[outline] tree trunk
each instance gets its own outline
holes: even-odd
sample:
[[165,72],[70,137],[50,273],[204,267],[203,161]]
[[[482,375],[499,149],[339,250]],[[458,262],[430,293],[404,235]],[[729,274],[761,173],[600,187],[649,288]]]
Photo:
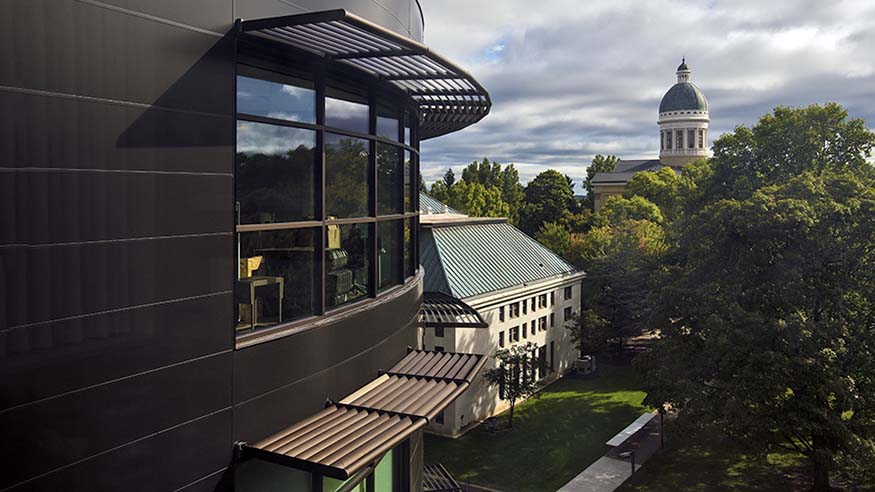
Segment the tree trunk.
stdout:
[[514,405],[514,401],[511,401],[510,405],[509,416],[509,428],[512,429],[513,427],[513,423]]
[[823,439],[814,436],[812,440],[814,447],[814,451],[811,456],[814,463],[814,482],[812,488],[812,492],[828,492],[831,490],[829,482],[829,473],[832,463],[832,455],[830,451],[823,446]]
[[814,469],[814,481],[812,489],[813,492],[830,492],[829,477],[829,471],[825,463],[820,460],[815,458]]

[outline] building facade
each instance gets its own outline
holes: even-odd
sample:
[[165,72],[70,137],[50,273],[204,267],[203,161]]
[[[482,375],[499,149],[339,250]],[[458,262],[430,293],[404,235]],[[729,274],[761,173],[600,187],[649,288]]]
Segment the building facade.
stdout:
[[661,101],[658,112],[658,119],[660,150],[658,159],[629,160],[623,159],[618,162],[614,171],[609,173],[597,173],[593,180],[593,187],[595,210],[601,209],[608,197],[614,195],[622,195],[629,180],[638,172],[658,170],[667,166],[679,172],[685,166],[699,159],[709,157],[709,139],[708,128],[710,120],[708,103],[703,93],[691,80],[691,71],[684,59],[676,70],[677,82],[666,92]]
[[[431,204],[421,217],[421,257],[425,271],[425,290],[445,293],[458,299],[477,311],[486,323],[487,327],[424,329],[423,344],[427,350],[476,353],[491,355],[501,348],[532,342],[538,346],[532,356],[538,371],[532,376],[546,384],[570,370],[579,354],[566,326],[580,311],[583,273],[502,219],[470,218],[446,207],[424,194],[420,200],[421,204]],[[469,390],[444,410],[439,418],[429,424],[427,430],[437,434],[455,437],[463,433],[473,425],[506,410],[509,405],[499,388],[490,387],[483,378],[475,378]],[[490,358],[484,367],[495,368],[495,360]]]
[[[0,123],[0,144],[6,150],[0,168],[0,359],[0,429],[4,462],[0,490],[193,491],[331,490],[422,491],[421,427],[468,386],[482,363],[478,355],[416,352],[423,274],[418,262],[418,141],[462,129],[489,113],[488,93],[468,73],[421,45],[424,21],[417,1],[199,0],[193,2],[14,0],[0,3],[0,18],[8,20],[0,48],[0,104],[11,116]],[[414,385],[404,391],[411,408],[401,408],[373,393],[413,378],[444,387],[439,400]],[[456,367],[452,382],[434,380],[433,368]],[[315,425],[330,425],[338,432],[320,433]]]

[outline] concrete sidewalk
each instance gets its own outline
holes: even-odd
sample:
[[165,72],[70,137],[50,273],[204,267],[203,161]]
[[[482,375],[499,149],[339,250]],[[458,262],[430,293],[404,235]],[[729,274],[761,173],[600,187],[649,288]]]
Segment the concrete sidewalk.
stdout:
[[659,418],[657,417],[649,423],[625,443],[617,448],[611,450],[558,490],[557,492],[612,492],[625,482],[631,475],[631,463],[629,458],[619,457],[620,453],[635,450],[635,466],[636,470],[654,454],[660,449],[660,439]]

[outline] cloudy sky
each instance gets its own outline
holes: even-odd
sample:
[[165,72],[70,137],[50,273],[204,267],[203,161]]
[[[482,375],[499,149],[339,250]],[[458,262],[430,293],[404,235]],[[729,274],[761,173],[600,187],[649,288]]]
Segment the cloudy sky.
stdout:
[[502,163],[515,163],[524,182],[546,168],[558,169],[579,181],[585,176],[585,168],[596,153],[615,154],[622,158],[644,158],[658,155],[657,107],[663,94],[676,80],[675,70],[684,55],[692,71],[692,79],[704,92],[710,103],[712,138],[741,124],[750,124],[777,105],[802,105],[833,100],[847,106],[852,116],[864,118],[870,128],[875,127],[875,1],[793,0],[668,1],[658,0],[421,0],[425,16],[425,44],[465,67],[490,91],[493,101],[492,113],[478,124],[463,131],[422,143],[422,173],[429,185],[451,166],[458,173],[465,164],[485,156]]

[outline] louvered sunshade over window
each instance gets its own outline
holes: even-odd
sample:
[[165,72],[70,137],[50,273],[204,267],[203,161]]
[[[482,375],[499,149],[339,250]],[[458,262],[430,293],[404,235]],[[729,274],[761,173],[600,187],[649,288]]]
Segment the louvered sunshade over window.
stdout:
[[340,9],[318,12],[245,21],[239,25],[243,33],[273,40],[320,56],[327,60],[348,64],[404,92],[418,104],[420,116],[419,133],[420,141],[456,131],[475,123],[487,115],[491,107],[491,100],[485,88],[463,69],[419,43],[384,28],[346,11]]

